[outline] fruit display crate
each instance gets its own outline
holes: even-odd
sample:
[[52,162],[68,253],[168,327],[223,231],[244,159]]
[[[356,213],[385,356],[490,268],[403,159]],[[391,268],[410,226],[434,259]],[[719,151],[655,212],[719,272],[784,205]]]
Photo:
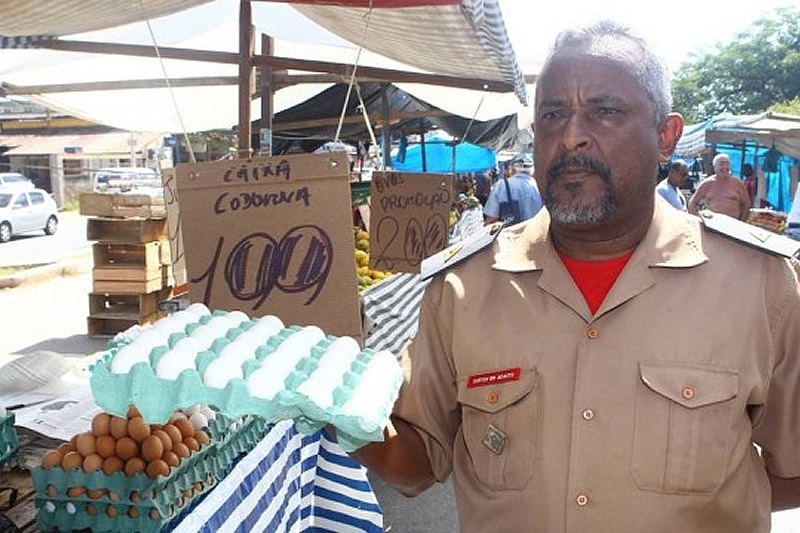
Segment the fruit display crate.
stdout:
[[8,412],[4,417],[0,418],[0,466],[6,463],[18,450],[19,444],[14,425],[15,421],[15,417],[14,413]]
[[38,467],[31,471],[36,492],[37,526],[43,531],[64,531],[88,529],[94,532],[127,531],[155,532],[171,528],[187,508],[210,491],[218,482],[228,474],[238,458],[253,449],[269,428],[263,419],[252,417],[232,421],[223,416],[210,423],[209,434],[213,437],[210,444],[193,453],[170,472],[168,476],[149,477],[143,473],[126,476],[122,471],[108,476],[99,470],[88,474],[78,467],[67,472],[57,466],[46,469]]

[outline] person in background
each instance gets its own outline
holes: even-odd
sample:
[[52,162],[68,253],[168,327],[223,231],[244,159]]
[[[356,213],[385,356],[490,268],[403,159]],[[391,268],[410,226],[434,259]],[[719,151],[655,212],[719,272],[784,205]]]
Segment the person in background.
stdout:
[[[659,202],[653,190],[659,163],[668,161],[683,130],[683,117],[671,111],[671,94],[665,66],[640,38],[616,23],[602,22],[585,29],[561,32],[537,79],[534,102],[535,174],[546,208],[528,222],[487,231],[483,248],[452,247],[434,256],[426,275],[433,276],[422,299],[418,332],[404,354],[408,369],[382,442],[369,443],[352,454],[373,473],[409,496],[453,477],[461,533],[675,533],[768,533],[771,510],[800,506],[800,288],[797,266],[745,231],[745,224],[729,217],[688,215]],[[681,322],[681,336],[663,324]]]
[[724,153],[719,153],[713,159],[713,165],[715,174],[710,176],[701,182],[690,199],[688,205],[688,211],[693,214],[699,214],[700,209],[707,209],[714,212],[725,214],[743,221],[748,219],[751,202],[747,189],[743,181],[733,176],[731,171],[730,157]]
[[687,211],[687,206],[686,199],[680,189],[680,187],[684,186],[689,176],[689,168],[686,162],[682,160],[676,160],[669,165],[669,171],[667,177],[657,184],[656,191],[674,207],[682,211]]
[[508,201],[516,201],[519,208],[519,220],[514,221],[515,224],[534,217],[542,207],[542,200],[536,183],[532,176],[533,162],[525,159],[517,159],[512,162],[512,175],[504,179],[500,179],[493,185],[488,198],[484,206],[484,223],[489,224],[498,221],[500,217],[500,203]]
[[757,193],[757,179],[752,165],[748,163],[745,163],[742,168],[742,175],[750,200],[750,207],[755,207],[755,200]]

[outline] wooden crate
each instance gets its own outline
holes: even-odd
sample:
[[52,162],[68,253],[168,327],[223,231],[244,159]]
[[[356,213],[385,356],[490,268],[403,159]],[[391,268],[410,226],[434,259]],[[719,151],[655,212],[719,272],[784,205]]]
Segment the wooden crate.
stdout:
[[163,198],[158,198],[142,194],[89,193],[82,193],[79,198],[80,214],[90,216],[121,218],[155,218],[162,219],[166,217],[166,209]]
[[107,243],[125,243],[130,244],[143,243],[168,239],[166,219],[126,219],[104,218],[88,218],[87,223],[87,239]]
[[164,241],[153,241],[148,243],[138,244],[104,243],[96,243],[93,247],[94,266],[93,271],[94,281],[145,281],[159,277],[162,273],[165,256],[163,250],[167,249],[166,258],[168,262],[169,245]]
[[[122,294],[147,294],[162,289],[164,285],[163,275],[160,269],[156,275],[157,277],[150,279],[115,279],[111,280],[97,279],[93,279],[93,292],[97,293]],[[134,276],[134,271],[130,271],[126,273]]]
[[110,338],[136,325],[143,325],[152,324],[167,313],[157,312],[146,316],[137,318],[125,317],[87,317],[87,324],[88,336],[92,338]]
[[166,288],[146,294],[129,294],[89,293],[89,318],[103,318],[136,319],[159,312],[159,302],[169,299],[172,295],[171,289]]

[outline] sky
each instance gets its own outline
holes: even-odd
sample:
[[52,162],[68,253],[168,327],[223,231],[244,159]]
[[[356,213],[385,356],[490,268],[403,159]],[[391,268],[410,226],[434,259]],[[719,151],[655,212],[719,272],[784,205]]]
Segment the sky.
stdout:
[[671,70],[676,70],[682,62],[689,61],[691,52],[712,52],[716,43],[729,44],[737,33],[746,30],[756,19],[774,15],[776,7],[797,6],[797,0],[760,0],[743,4],[717,0],[674,0],[658,3],[646,0],[499,0],[505,24],[520,64],[526,74],[535,74],[559,30],[574,25],[579,25],[603,18],[614,19],[631,26],[647,37],[668,63]]

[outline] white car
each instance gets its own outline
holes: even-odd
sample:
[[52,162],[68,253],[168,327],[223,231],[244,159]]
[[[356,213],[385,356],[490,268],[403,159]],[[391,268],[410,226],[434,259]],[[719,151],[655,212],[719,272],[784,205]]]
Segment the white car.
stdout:
[[43,230],[45,234],[52,235],[56,233],[58,226],[58,211],[57,204],[47,191],[40,189],[24,189],[0,187],[0,242],[7,242],[14,236],[30,232]]
[[0,189],[11,187],[20,187],[29,189],[33,189],[35,187],[33,182],[28,178],[20,173],[12,172],[0,172]]

